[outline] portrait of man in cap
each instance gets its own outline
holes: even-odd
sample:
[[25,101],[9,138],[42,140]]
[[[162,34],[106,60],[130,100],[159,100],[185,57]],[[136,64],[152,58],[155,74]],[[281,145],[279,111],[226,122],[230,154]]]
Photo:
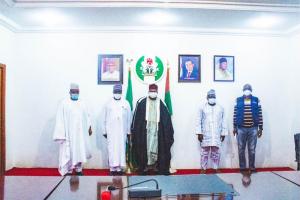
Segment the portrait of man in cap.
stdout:
[[98,74],[98,84],[111,84],[122,83],[122,79],[123,57],[122,55],[99,55]]
[[231,82],[234,81],[234,57],[232,56],[214,56],[214,81],[227,81]]

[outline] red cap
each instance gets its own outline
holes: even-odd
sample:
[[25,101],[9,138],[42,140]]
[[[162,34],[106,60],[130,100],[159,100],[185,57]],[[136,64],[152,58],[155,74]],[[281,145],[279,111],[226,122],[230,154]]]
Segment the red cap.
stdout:
[[157,92],[158,90],[158,86],[155,84],[150,84],[149,87],[149,91],[152,92]]

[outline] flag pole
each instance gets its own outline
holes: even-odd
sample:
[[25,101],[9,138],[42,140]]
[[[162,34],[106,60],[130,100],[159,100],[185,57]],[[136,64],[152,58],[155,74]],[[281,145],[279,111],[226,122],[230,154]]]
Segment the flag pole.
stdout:
[[[132,101],[132,91],[131,74],[131,64],[133,61],[133,59],[126,59],[126,61],[128,68],[128,82],[126,95],[126,99],[130,105],[131,110],[131,112],[133,108]],[[132,172],[131,167],[132,169],[131,162],[132,157],[131,146],[131,142],[129,138],[127,138],[126,149],[126,159],[127,163],[126,170],[126,174],[131,174]]]
[[[172,119],[173,113],[171,97],[170,92],[170,71],[169,60],[167,60],[167,74],[166,78],[165,93],[165,102],[168,108],[168,110],[170,114],[171,119]],[[177,172],[177,170],[171,167],[172,163],[170,163],[169,173],[173,174]]]

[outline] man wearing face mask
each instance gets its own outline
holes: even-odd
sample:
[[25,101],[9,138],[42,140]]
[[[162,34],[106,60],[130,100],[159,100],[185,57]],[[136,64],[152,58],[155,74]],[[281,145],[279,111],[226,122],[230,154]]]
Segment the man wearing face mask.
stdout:
[[223,107],[216,103],[216,97],[215,90],[210,90],[207,94],[207,103],[205,103],[203,107],[199,109],[197,116],[196,125],[196,133],[201,144],[201,169],[202,173],[205,173],[207,168],[209,153],[212,163],[212,168],[217,172],[219,165],[220,158],[220,154],[219,149],[227,134],[227,129],[225,116]]
[[131,118],[131,111],[129,103],[124,99],[122,99],[122,84],[117,84],[113,86],[113,97],[106,104],[104,108],[101,122],[102,132],[105,138],[107,138],[110,173],[112,175],[122,175],[123,171],[126,167],[126,137],[130,134]]
[[154,84],[149,85],[149,90],[148,97],[142,98],[138,101],[135,110],[131,127],[132,139],[132,147],[133,155],[136,161],[137,161],[138,171],[139,174],[147,174],[151,170],[159,174],[168,175],[170,166],[171,154],[170,149],[174,141],[173,136],[174,132],[170,115],[166,106],[157,96],[158,92],[158,87]]
[[82,164],[86,162],[91,158],[90,148],[89,137],[92,133],[90,117],[86,106],[83,101],[79,99],[79,88],[78,84],[72,83],[70,87],[70,97],[62,101],[58,109],[56,117],[56,122],[53,139],[60,143],[59,162],[59,171],[61,175],[72,174],[74,168],[77,175],[82,175]]
[[255,152],[257,140],[257,136],[259,138],[262,136],[263,124],[262,110],[259,99],[252,95],[252,89],[251,85],[247,84],[243,87],[244,96],[237,98],[235,107],[234,108],[234,127],[233,134],[237,135],[239,158],[239,163],[241,172],[246,172],[246,167],[245,150],[247,144],[248,146],[249,168],[251,172],[256,172],[255,165]]

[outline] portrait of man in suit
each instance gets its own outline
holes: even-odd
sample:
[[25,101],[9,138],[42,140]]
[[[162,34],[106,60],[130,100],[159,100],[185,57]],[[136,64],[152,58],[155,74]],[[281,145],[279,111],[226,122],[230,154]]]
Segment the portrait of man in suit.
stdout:
[[179,73],[179,82],[200,82],[200,55],[179,55],[179,68],[180,66]]

